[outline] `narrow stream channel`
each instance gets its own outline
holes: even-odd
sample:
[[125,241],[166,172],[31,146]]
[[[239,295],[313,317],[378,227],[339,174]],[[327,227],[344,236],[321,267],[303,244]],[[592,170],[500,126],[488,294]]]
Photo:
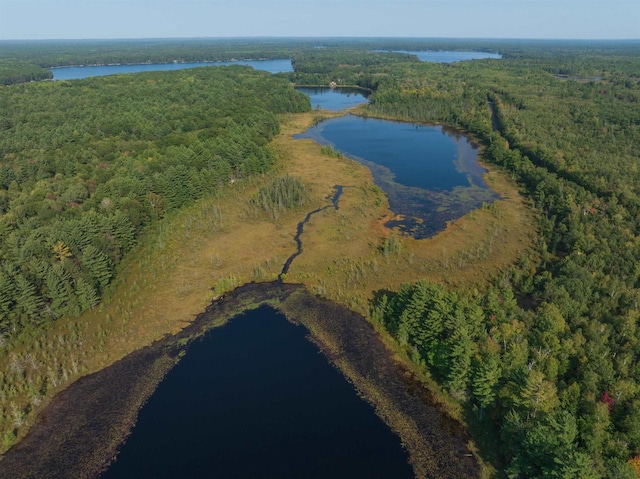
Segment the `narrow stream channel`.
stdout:
[[335,193],[331,199],[332,205],[327,205],[312,211],[307,214],[303,221],[297,224],[297,232],[294,239],[297,245],[297,251],[287,259],[279,276],[278,277],[279,281],[282,282],[283,276],[287,274],[292,263],[303,251],[301,237],[304,229],[304,225],[308,223],[312,216],[333,207],[337,211],[339,208],[339,199],[343,191],[344,186],[340,185],[334,185]]

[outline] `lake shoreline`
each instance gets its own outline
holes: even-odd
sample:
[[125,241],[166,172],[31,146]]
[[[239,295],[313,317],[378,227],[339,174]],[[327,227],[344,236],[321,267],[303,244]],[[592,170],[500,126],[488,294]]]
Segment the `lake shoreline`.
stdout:
[[499,199],[499,195],[486,184],[484,177],[489,171],[478,163],[479,146],[464,133],[442,125],[433,126],[418,123],[375,118],[355,111],[355,114],[320,122],[302,134],[296,135],[295,139],[311,139],[322,145],[327,145],[370,169],[375,183],[386,193],[391,211],[400,218],[387,223],[387,228],[400,231],[401,235],[419,240],[433,237],[446,229],[447,222],[456,221],[475,209]]
[[298,84],[293,84],[294,88],[307,88],[330,89],[349,89],[365,91],[373,94],[375,90],[355,85],[337,85],[333,87],[329,85],[323,84]]
[[162,62],[150,62],[118,63],[108,63],[86,64],[76,64],[52,66],[42,67],[50,70],[57,69],[72,68],[95,67],[120,66],[133,66],[142,65],[146,66],[151,65],[167,65],[174,64],[178,65],[189,64],[201,64],[206,65],[218,63],[230,63],[252,61],[283,60],[288,60],[285,58],[272,59],[262,58],[257,59],[249,58],[242,58],[244,59],[221,60],[186,61],[175,61],[177,60]]
[[240,59],[235,58],[228,60],[202,61],[186,61],[150,62],[118,63],[64,65],[45,67],[54,75],[49,81],[67,81],[123,74],[130,74],[154,72],[175,71],[216,66],[249,66],[257,70],[267,71],[272,74],[293,72],[293,67],[290,58],[264,59]]
[[376,409],[376,413],[399,435],[410,456],[417,477],[427,477],[436,473],[441,477],[479,477],[479,466],[467,446],[469,437],[463,426],[445,415],[431,401],[431,396],[418,379],[399,363],[381,340],[370,323],[361,316],[339,305],[312,295],[301,284],[265,283],[248,283],[215,301],[188,326],[176,335],[166,337],[129,355],[99,372],[83,377],[58,394],[39,416],[37,422],[23,439],[6,453],[0,464],[0,475],[17,478],[36,477],[74,478],[99,476],[107,467],[135,423],[139,411],[169,370],[176,364],[190,342],[245,310],[267,303],[285,314],[289,321],[303,324],[310,332],[310,339]]

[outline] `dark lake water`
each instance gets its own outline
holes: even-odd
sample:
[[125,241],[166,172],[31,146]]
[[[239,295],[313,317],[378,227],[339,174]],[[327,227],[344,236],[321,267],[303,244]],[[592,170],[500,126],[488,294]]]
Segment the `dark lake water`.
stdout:
[[86,66],[77,66],[69,67],[51,68],[53,75],[53,80],[64,80],[81,79],[90,77],[151,71],[161,71],[178,70],[208,66],[247,65],[252,67],[257,70],[263,70],[271,73],[292,72],[293,70],[292,64],[290,59],[275,59],[273,60],[247,60],[228,62],[208,62],[186,63],[148,64],[122,65]]
[[456,131],[441,127],[389,121],[348,115],[322,122],[295,138],[311,138],[322,144],[327,144],[362,163],[371,169],[375,181],[387,194],[392,212],[403,217],[390,222],[388,226],[396,226],[417,238],[429,237],[444,229],[447,221],[454,220],[487,202],[497,199],[498,195],[488,188],[482,177],[485,171],[477,162],[477,148],[468,138]]
[[339,111],[368,102],[368,92],[359,89],[349,88],[336,88],[334,89],[327,88],[296,87],[297,90],[310,96],[312,108],[318,108],[334,111]]
[[141,411],[135,428],[104,478],[199,478],[203,477],[238,478],[414,478],[401,442],[374,413],[373,407],[360,398],[346,380],[306,338],[307,331],[301,326],[294,326],[273,309],[264,306],[238,316],[221,328],[212,330],[201,340],[190,346],[186,355],[168,375]]
[[395,53],[406,53],[416,55],[421,61],[443,63],[451,63],[461,61],[492,58],[493,59],[501,59],[503,55],[486,52],[464,51],[420,51],[394,50]]

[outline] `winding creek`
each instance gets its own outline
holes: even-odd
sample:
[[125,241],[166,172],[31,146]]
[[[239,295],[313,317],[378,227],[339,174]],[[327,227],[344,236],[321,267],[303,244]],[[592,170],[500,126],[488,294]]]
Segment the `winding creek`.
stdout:
[[[331,204],[312,211],[307,214],[303,221],[299,223],[298,222],[296,235],[294,237],[297,247],[297,251],[290,256],[286,261],[279,276],[279,281],[282,281],[284,276],[288,273],[290,267],[293,262],[303,251],[301,236],[304,231],[304,225],[308,223],[313,215],[320,213],[330,208]],[[339,199],[342,194],[344,186],[340,185],[335,185],[333,188],[335,189],[335,193],[331,199],[332,205],[335,210],[339,210]]]
[[[363,477],[422,477],[420,462],[416,460],[416,444],[408,445],[410,461],[399,440],[377,415],[371,405],[359,398],[355,391],[305,337],[310,332],[294,326],[275,310],[262,306],[232,319],[227,325],[207,333],[189,347],[188,353],[168,374],[139,413],[134,430],[103,477],[108,478],[151,476],[156,477],[198,477],[210,473],[228,478],[259,477],[264,478],[329,477],[340,478]],[[350,115],[321,123],[301,137],[312,137],[335,146],[371,168],[377,181],[392,200],[390,205],[409,220],[397,219],[393,225],[403,227],[416,237],[423,237],[442,228],[430,213],[432,209],[444,210],[442,201],[435,207],[435,201],[410,209],[405,204],[418,198],[416,190],[453,192],[465,189],[477,193],[465,208],[477,207],[478,198],[490,200],[492,195],[482,180],[483,169],[478,165],[475,146],[461,135],[441,128],[364,119]],[[335,185],[329,204],[309,212],[297,225],[295,237],[296,251],[286,259],[277,282],[281,286],[293,262],[303,251],[304,228],[314,216],[331,208],[337,211],[345,186]],[[318,96],[336,92],[313,91]],[[402,197],[410,189],[411,200]]]

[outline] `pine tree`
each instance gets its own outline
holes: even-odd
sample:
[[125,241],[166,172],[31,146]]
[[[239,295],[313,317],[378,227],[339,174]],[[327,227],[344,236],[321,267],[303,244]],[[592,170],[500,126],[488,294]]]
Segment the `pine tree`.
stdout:
[[447,386],[456,396],[461,397],[465,391],[470,378],[471,362],[475,347],[470,334],[468,326],[465,321],[461,310],[457,309],[454,313],[447,318],[445,325],[448,337],[445,343],[445,347],[446,361],[442,368],[445,372]]
[[108,257],[93,246],[88,246],[83,250],[81,259],[83,264],[89,271],[91,275],[96,281],[100,291],[104,291],[110,282],[113,275],[113,270],[111,262]]
[[558,405],[558,400],[555,385],[544,378],[544,374],[535,370],[530,370],[527,377],[526,382],[519,395],[515,400],[516,403],[523,407],[527,414],[534,415],[540,412],[548,412]]
[[485,409],[491,406],[495,399],[497,392],[497,388],[501,375],[500,359],[498,354],[486,353],[478,358],[475,362],[471,381],[472,389],[472,393],[481,409]]
[[47,295],[51,301],[50,309],[58,316],[67,312],[67,306],[71,298],[73,291],[71,284],[71,275],[60,265],[56,265],[49,270],[45,279],[45,284],[49,293]]
[[39,312],[44,303],[41,297],[37,293],[36,287],[28,280],[23,275],[19,274],[16,278],[17,294],[17,302],[16,307],[23,318],[29,321],[36,322],[39,316]]
[[15,283],[10,276],[0,271],[0,329],[8,320],[10,315],[14,310],[17,291]]
[[60,261],[64,258],[68,258],[73,256],[68,246],[62,241],[58,241],[53,247],[53,250],[56,258]]
[[76,289],[75,293],[77,298],[78,303],[82,311],[89,309],[93,307],[99,303],[99,298],[95,290],[91,284],[82,278],[78,278],[76,282]]
[[126,254],[135,244],[135,229],[129,218],[120,211],[116,211],[114,215],[110,219],[111,230],[116,238],[121,255]]
[[411,344],[420,348],[424,343],[427,337],[427,333],[425,329],[425,325],[423,319],[429,298],[428,284],[424,281],[419,281],[413,285],[409,300],[405,307],[400,319],[406,322],[410,332],[409,339]]

